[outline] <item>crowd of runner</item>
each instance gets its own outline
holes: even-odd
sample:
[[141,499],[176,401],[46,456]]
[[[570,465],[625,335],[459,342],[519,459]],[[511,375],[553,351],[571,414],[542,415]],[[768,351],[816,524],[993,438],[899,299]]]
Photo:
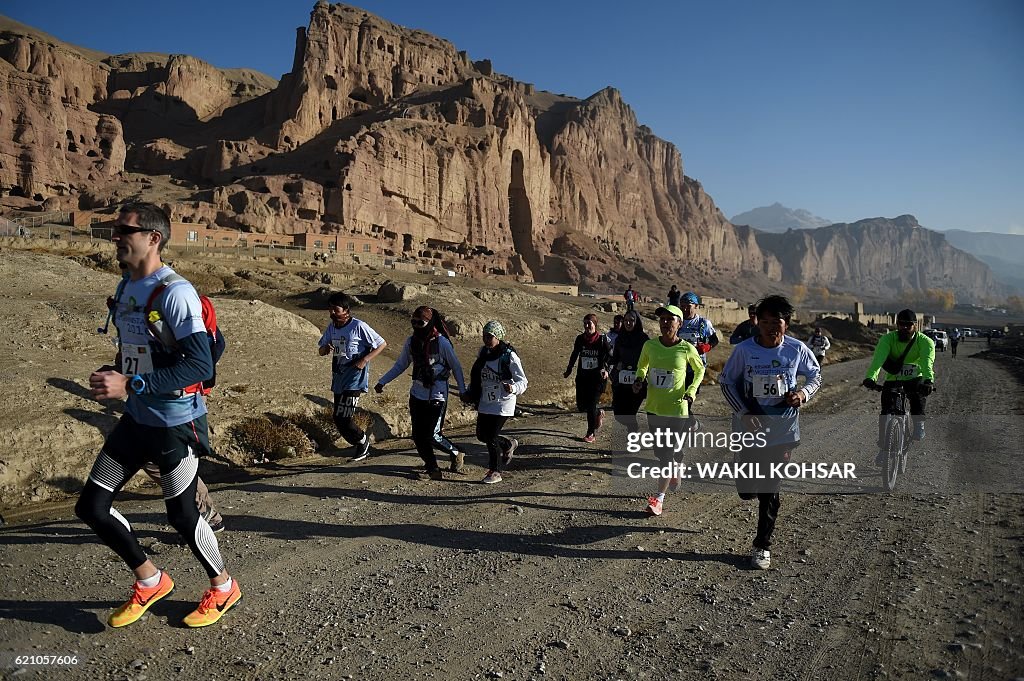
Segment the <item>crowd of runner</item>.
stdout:
[[[134,622],[175,587],[169,575],[145,556],[127,520],[113,508],[114,497],[136,473],[143,469],[161,484],[169,521],[186,541],[210,578],[210,586],[183,623],[193,628],[213,624],[242,597],[239,585],[228,573],[215,536],[224,527],[198,474],[198,459],[209,451],[204,383],[212,377],[219,352],[204,302],[190,283],[161,262],[161,253],[171,233],[167,214],[151,203],[128,203],[120,211],[111,234],[125,277],[108,304],[119,339],[115,364],[99,368],[89,379],[94,399],[125,399],[125,413],[104,443],[76,506],[76,512],[136,575],[131,598],[111,614],[108,623],[117,628]],[[565,379],[575,374],[575,404],[588,420],[581,441],[593,444],[605,421],[601,402],[610,381],[612,412],[628,433],[640,432],[640,409],[645,411],[648,433],[659,429],[679,434],[700,428],[692,413],[712,352],[721,341],[712,322],[699,314],[700,297],[672,286],[666,304],[656,308],[657,333],[652,339],[637,308],[640,297],[630,286],[624,293],[627,311],[603,334],[596,314],[587,314],[568,354]],[[443,434],[452,377],[460,400],[476,409],[476,438],[487,447],[486,484],[499,483],[520,443],[501,433],[529,384],[523,365],[500,320],[487,321],[467,379],[439,310],[421,305],[410,316],[410,331],[395,362],[373,386],[376,393],[410,369],[409,415],[413,442],[424,467],[417,477],[438,480],[445,478],[435,452],[449,455],[449,473],[466,474],[465,452]],[[787,335],[794,308],[784,296],[772,295],[759,300],[729,338],[734,347],[718,379],[723,395],[733,413],[733,432],[771,432],[764,445],[744,451],[739,458],[754,461],[785,461],[800,443],[799,410],[821,388],[821,365],[831,345],[820,326],[806,343]],[[370,364],[389,344],[369,324],[352,316],[353,298],[337,292],[326,301],[329,318],[316,351],[331,360],[333,419],[355,462],[371,455],[370,435],[358,426],[355,418],[360,399],[369,389]],[[898,315],[898,331],[882,337],[864,382],[872,385],[883,365],[890,381],[911,382],[920,388],[911,401],[918,437],[922,439],[925,399],[933,381],[934,343],[916,330],[916,315],[907,309]],[[771,541],[781,502],[776,481],[772,487],[737,488],[742,499],[758,499],[759,513],[750,562],[757,568],[769,568]],[[680,477],[663,477],[645,506],[651,516],[662,515],[667,493],[679,488]],[[661,463],[672,463],[679,453],[667,447],[655,449]],[[769,418],[786,426],[765,428]],[[883,392],[883,413],[891,406]]]

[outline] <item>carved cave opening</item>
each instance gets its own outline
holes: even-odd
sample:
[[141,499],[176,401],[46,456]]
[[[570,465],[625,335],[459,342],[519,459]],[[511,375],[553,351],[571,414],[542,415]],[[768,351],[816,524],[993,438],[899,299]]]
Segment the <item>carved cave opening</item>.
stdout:
[[521,150],[514,150],[511,163],[511,179],[508,191],[509,209],[509,225],[515,250],[520,254],[530,269],[535,273],[539,272],[541,264],[539,256],[534,247],[532,235],[532,210],[530,200],[525,188],[524,173],[524,160]]

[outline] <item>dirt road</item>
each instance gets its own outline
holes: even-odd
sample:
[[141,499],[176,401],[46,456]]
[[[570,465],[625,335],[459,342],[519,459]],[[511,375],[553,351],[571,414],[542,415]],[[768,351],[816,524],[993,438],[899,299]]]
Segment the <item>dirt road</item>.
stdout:
[[[318,458],[299,461],[274,476],[220,486],[214,491],[229,528],[219,539],[230,570],[240,581],[245,598],[217,626],[189,631],[178,624],[201,592],[206,578],[186,547],[177,544],[157,499],[132,500],[120,505],[156,562],[173,574],[178,590],[125,630],[107,628],[105,617],[126,595],[131,575],[63,504],[0,532],[0,643],[6,675],[27,678],[36,667],[12,667],[10,654],[78,654],[77,667],[42,670],[44,679],[150,678],[278,679],[282,678],[731,679],[1013,678],[1024,675],[1022,582],[1024,526],[1020,494],[986,492],[984,481],[955,493],[784,494],[771,571],[746,568],[757,509],[732,494],[670,494],[662,518],[645,518],[642,497],[619,493],[610,479],[612,432],[592,447],[578,441],[584,417],[537,408],[510,426],[523,445],[503,485],[480,486],[482,449],[471,444],[471,476],[442,482],[415,482],[405,475],[417,460],[404,439],[363,463]],[[940,354],[930,440],[910,467],[964,470],[974,454],[950,433],[976,415],[998,420],[1010,450],[1021,451],[1022,389],[1004,368],[969,356],[969,344],[956,361]],[[859,387],[866,360],[826,367],[826,388],[808,408],[801,457],[843,456],[877,479],[870,442],[877,397]],[[707,406],[722,403],[716,387],[701,391]],[[837,433],[837,414],[847,415],[848,429]],[[542,403],[544,395],[528,394],[527,403]]]

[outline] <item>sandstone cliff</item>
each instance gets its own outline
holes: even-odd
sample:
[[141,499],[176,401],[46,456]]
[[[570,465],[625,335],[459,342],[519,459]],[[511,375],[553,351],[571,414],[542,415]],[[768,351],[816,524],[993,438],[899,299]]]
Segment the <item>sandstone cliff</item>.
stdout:
[[757,239],[762,249],[775,255],[782,264],[784,281],[792,283],[819,284],[869,295],[890,296],[915,290],[941,289],[954,291],[958,300],[972,301],[983,297],[1006,295],[1005,287],[997,282],[987,265],[948,243],[942,234],[922,227],[912,215],[905,215],[892,219],[880,218],[866,219],[851,224],[840,223],[812,230],[792,230],[782,234],[759,233]]
[[97,114],[86,108],[105,97],[106,70],[94,60],[95,54],[84,52],[60,43],[47,41],[16,22],[5,19],[0,23],[0,185],[22,195],[42,198],[69,193],[74,183],[102,181],[123,171],[125,147],[120,123],[115,117]]
[[[987,286],[986,273],[932,237],[905,238],[856,225],[811,237],[782,235],[775,240],[729,222],[696,180],[686,177],[680,151],[641,124],[615,88],[606,88],[583,100],[544,92],[493,71],[488,60],[473,61],[445,40],[391,23],[357,8],[318,2],[307,27],[297,30],[293,68],[278,82],[251,71],[218,69],[194,57],[143,53],[111,56],[75,48],[11,22],[0,24],[0,164],[0,186],[22,193],[65,196],[82,207],[107,206],[134,194],[165,204],[175,220],[277,234],[351,232],[375,236],[388,254],[483,275],[494,273],[570,282],[607,290],[635,281],[731,292],[739,279],[763,290],[767,282],[816,281],[843,287],[940,286],[978,294]],[[880,251],[894,242],[911,244],[898,252],[927,268],[890,276],[895,261]]]

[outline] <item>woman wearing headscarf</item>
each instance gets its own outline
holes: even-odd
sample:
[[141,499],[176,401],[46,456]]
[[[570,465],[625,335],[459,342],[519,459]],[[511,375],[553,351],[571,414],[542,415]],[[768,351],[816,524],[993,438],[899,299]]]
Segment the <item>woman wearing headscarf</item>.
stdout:
[[420,306],[414,312],[411,319],[412,333],[407,339],[397,360],[390,370],[382,376],[374,389],[380,394],[386,385],[403,373],[409,365],[413,366],[409,405],[412,428],[412,437],[418,453],[426,465],[426,471],[420,476],[438,480],[444,479],[433,450],[437,448],[448,453],[451,459],[450,468],[452,472],[462,473],[464,454],[456,449],[442,434],[448,396],[448,377],[454,373],[460,394],[465,392],[463,371],[438,311],[426,306]]
[[633,391],[638,363],[643,346],[650,338],[643,328],[642,319],[636,311],[630,311],[623,316],[622,327],[612,351],[611,360],[612,396],[613,412],[618,420],[626,426],[629,432],[638,431],[637,413],[647,394],[646,385],[642,386],[639,394]]
[[528,382],[519,357],[512,346],[506,342],[506,331],[500,322],[492,320],[487,322],[483,329],[482,337],[483,343],[471,371],[470,387],[463,397],[464,401],[475,405],[478,413],[476,428],[476,437],[487,446],[489,457],[489,470],[481,482],[487,484],[502,482],[501,473],[511,460],[519,441],[500,434],[508,418],[514,415],[517,397],[527,390]]
[[576,379],[576,398],[577,410],[587,414],[588,430],[582,441],[590,443],[595,441],[597,432],[603,422],[603,412],[598,405],[607,383],[611,352],[611,347],[606,337],[598,332],[598,317],[594,314],[589,314],[584,317],[583,325],[584,329],[576,338],[564,377],[568,378],[572,373],[574,365],[579,364]]

